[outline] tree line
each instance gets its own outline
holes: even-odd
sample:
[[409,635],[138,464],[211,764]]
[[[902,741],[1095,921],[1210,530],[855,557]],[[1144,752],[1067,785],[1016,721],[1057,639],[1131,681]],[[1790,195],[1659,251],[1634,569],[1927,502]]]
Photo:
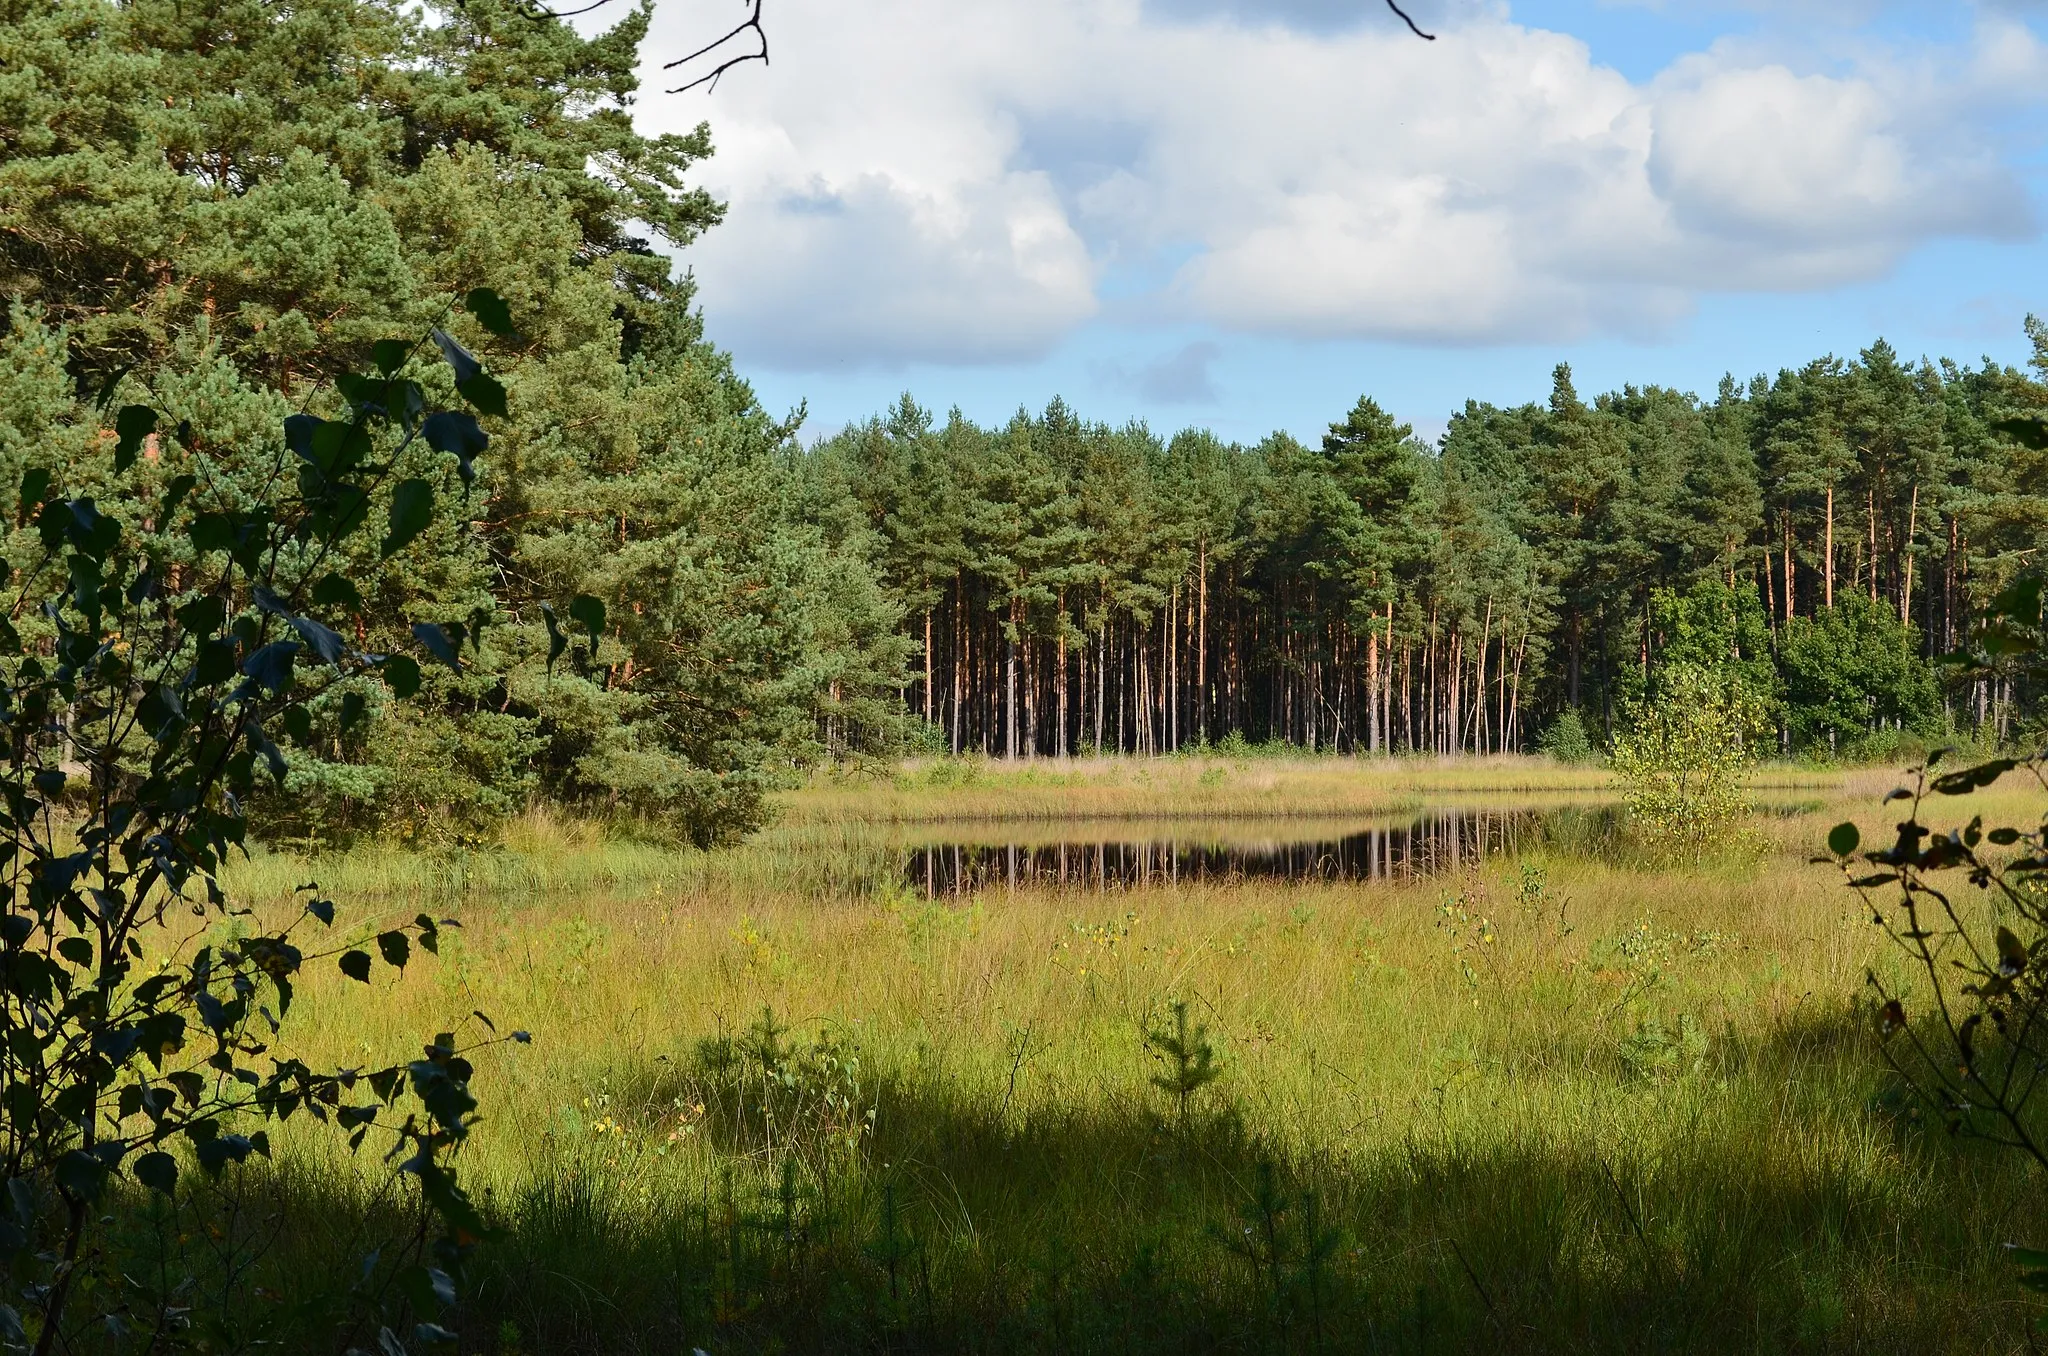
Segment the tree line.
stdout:
[[[336,377],[394,360],[430,404],[455,402],[458,375],[431,350],[379,355],[378,340],[442,328],[490,366],[504,401],[480,412],[490,448],[441,447],[429,518],[388,558],[369,545],[336,566],[361,584],[342,627],[364,652],[400,651],[422,621],[461,639],[461,666],[431,665],[416,699],[394,704],[370,681],[324,691],[283,745],[289,784],[254,808],[266,834],[324,840],[373,831],[422,842],[473,841],[536,800],[721,843],[762,822],[772,789],[817,763],[921,748],[1008,755],[1175,750],[1237,737],[1320,750],[1517,751],[1572,712],[1601,733],[1675,654],[1738,666],[1768,702],[1786,747],[1858,748],[1882,731],[2020,729],[2032,699],[2008,683],[1941,684],[1927,662],[2039,543],[2038,454],[2007,439],[2000,420],[2043,407],[2048,341],[2037,326],[2035,371],[1905,362],[1883,345],[1698,399],[1655,387],[1581,400],[1562,368],[1547,404],[1465,407],[1430,445],[1365,399],[1312,445],[1278,433],[1252,446],[1085,421],[1062,402],[988,429],[912,402],[807,449],[798,413],[771,415],[705,332],[689,280],[665,253],[718,226],[723,208],[689,182],[711,132],[645,137],[631,123],[645,8],[590,36],[511,0],[422,9],[386,1],[21,0],[0,27],[0,503],[34,471],[147,535],[141,508],[187,478],[237,513],[262,502],[300,462],[279,433],[292,413],[334,417],[350,407]],[[130,402],[163,414],[131,464],[105,423]],[[501,333],[455,304],[476,287],[504,299]],[[0,547],[18,563],[40,550],[32,523],[15,520]],[[163,579],[180,588],[193,562],[165,558]]]
[[[440,326],[486,361],[506,392],[503,408],[484,412],[487,453],[441,455],[432,518],[401,552],[336,561],[362,592],[341,629],[366,652],[406,649],[412,622],[441,623],[463,638],[462,668],[432,665],[414,702],[386,703],[377,684],[342,685],[311,705],[311,728],[289,743],[290,786],[257,808],[267,833],[328,838],[372,829],[426,842],[471,840],[536,798],[651,822],[708,844],[758,824],[768,791],[794,769],[866,742],[889,747],[900,725],[895,691],[911,645],[872,568],[866,525],[819,494],[783,420],[770,415],[704,334],[688,281],[662,252],[717,224],[722,208],[687,179],[712,146],[708,131],[645,137],[629,119],[648,7],[589,37],[509,0],[425,8],[379,1],[22,0],[0,14],[0,311],[0,498],[34,467],[54,467],[54,493],[90,497],[139,532],[140,506],[182,476],[239,509],[263,502],[299,462],[279,432],[294,410],[335,417],[349,408],[336,374],[375,370],[376,341]],[[103,401],[161,409],[163,424],[131,467],[116,467]],[[431,342],[403,360],[431,404],[459,398]],[[478,287],[505,299],[511,335],[492,334],[453,302]],[[35,559],[33,525],[9,523],[8,559]],[[371,709],[346,727],[339,715],[350,691]],[[594,640],[569,614],[578,598],[599,625]]]
[[1364,397],[1312,447],[1282,432],[1245,447],[1193,428],[1164,439],[1142,425],[1083,422],[1062,400],[993,428],[933,415],[911,399],[818,445],[811,456],[861,504],[919,657],[903,698],[936,747],[1014,757],[1102,750],[1162,752],[1237,738],[1343,751],[1513,752],[1565,717],[1609,735],[1622,705],[1654,688],[1661,667],[1677,660],[1738,672],[1767,706],[1783,749],[1865,750],[1904,734],[2010,735],[2024,716],[2007,681],[1941,685],[1930,661],[1954,647],[1967,620],[2041,545],[2040,457],[2003,426],[2048,407],[2048,330],[2029,319],[2034,369],[1904,360],[1881,339],[1848,361],[1829,356],[1743,385],[1725,378],[1712,400],[1650,385],[1583,399],[1561,365],[1546,403],[1506,408],[1470,401],[1431,445]]

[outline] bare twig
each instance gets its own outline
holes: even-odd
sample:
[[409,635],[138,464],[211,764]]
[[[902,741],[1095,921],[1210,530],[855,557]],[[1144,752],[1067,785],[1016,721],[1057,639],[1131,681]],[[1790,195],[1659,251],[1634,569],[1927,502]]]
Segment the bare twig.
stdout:
[[707,74],[667,91],[673,94],[708,85],[712,90],[725,72],[748,61],[759,60],[765,65],[769,63],[769,47],[766,33],[761,22],[762,0],[753,0],[748,18],[720,37],[695,51],[663,65],[664,70],[673,69],[712,52],[751,30],[759,40],[760,46],[758,52],[744,52],[724,59]]
[[1387,7],[1405,23],[1408,28],[1417,36],[1425,40],[1432,41],[1436,40],[1436,35],[1422,31],[1414,21],[1400,6],[1395,0],[1386,0]]
[[[714,89],[722,76],[734,67],[753,61],[769,64],[769,44],[761,19],[762,0],[753,0],[748,17],[720,37],[683,57],[664,63],[662,69],[671,70],[707,55],[751,31],[759,41],[759,50],[743,52],[723,59],[706,74],[666,91],[674,95],[703,86]],[[612,0],[593,0],[574,9],[558,9],[535,0],[520,0],[520,11],[532,20],[564,19],[588,14],[609,4]],[[1385,0],[1387,7],[1416,37],[1435,42],[1436,35],[1423,30],[1396,0]]]

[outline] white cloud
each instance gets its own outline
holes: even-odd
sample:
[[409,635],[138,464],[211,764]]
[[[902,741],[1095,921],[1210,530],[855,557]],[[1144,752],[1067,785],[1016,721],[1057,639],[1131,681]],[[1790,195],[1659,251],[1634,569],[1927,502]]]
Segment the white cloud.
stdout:
[[827,366],[850,360],[886,364],[919,358],[955,362],[1000,361],[1033,355],[1094,312],[1093,267],[1042,174],[1013,170],[955,184],[925,185],[873,170],[801,186],[774,184],[759,197],[737,193],[733,220],[688,257],[701,276],[703,294],[720,321],[720,339],[741,350],[769,354],[784,365]]
[[[1863,273],[1878,259],[1926,237],[1954,234],[2013,234],[2028,223],[2026,199],[2007,171],[1985,156],[1929,144],[1886,93],[1868,81],[1795,74],[1781,65],[1744,69],[1703,69],[1696,78],[1670,80],[1657,98],[1648,168],[1651,183],[1671,208],[1680,230],[1703,238],[1835,257],[1845,274]],[[1811,281],[1831,281],[1824,258],[1784,279],[1793,286],[1812,268]],[[1778,272],[1766,262],[1761,277]]]
[[[728,221],[688,252],[716,335],[750,361],[795,368],[1016,360],[1043,353],[1099,312],[1237,331],[1462,344],[1657,332],[1683,316],[1703,291],[1816,289],[1881,275],[1922,241],[1959,235],[2012,238],[2032,231],[2030,202],[1983,125],[2037,98],[2047,64],[2029,30],[2004,16],[1983,16],[1973,48],[1900,58],[1862,47],[1824,68],[1802,69],[1756,43],[1717,45],[1639,85],[1596,63],[1576,38],[1515,26],[1497,6],[1436,5],[1440,41],[1423,44],[1386,22],[1331,27],[1321,0],[1270,7],[1219,0],[872,0],[859,6],[783,0],[774,13],[774,66],[736,70],[713,96],[646,97],[639,117],[650,128],[711,119],[721,149],[702,177],[732,204]],[[674,7],[660,9],[654,48],[691,45],[660,30]]]

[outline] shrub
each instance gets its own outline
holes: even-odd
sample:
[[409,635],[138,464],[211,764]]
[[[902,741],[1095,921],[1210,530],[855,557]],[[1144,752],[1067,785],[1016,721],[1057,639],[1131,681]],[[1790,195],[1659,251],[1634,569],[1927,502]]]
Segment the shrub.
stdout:
[[[254,494],[216,480],[206,451],[148,405],[124,405],[114,417],[111,481],[55,457],[21,476],[15,560],[3,567],[17,593],[12,621],[0,620],[0,812],[8,830],[0,966],[0,1258],[26,1311],[0,1304],[0,1341],[48,1353],[134,1320],[171,1342],[195,1322],[188,1288],[124,1267],[93,1239],[120,1198],[150,1191],[175,1199],[188,1168],[210,1175],[269,1152],[266,1126],[301,1111],[359,1145],[374,1134],[447,1233],[389,1250],[378,1274],[401,1295],[377,1320],[432,1342],[466,1254],[486,1230],[447,1162],[475,1119],[467,1050],[453,1032],[434,1036],[421,1057],[372,1069],[315,1070],[279,1039],[303,968],[319,959],[368,984],[376,961],[402,969],[417,949],[434,952],[444,919],[335,934],[336,908],[314,885],[299,888],[294,914],[274,928],[229,902],[219,873],[247,838],[251,800],[289,776],[284,750],[352,731],[367,717],[366,685],[407,698],[422,681],[415,658],[362,652],[314,614],[341,617],[360,602],[355,584],[336,570],[350,540],[368,536],[388,558],[422,531],[435,499],[487,441],[472,414],[428,411],[420,385],[403,376],[424,344],[378,343],[378,374],[341,377],[342,417],[291,416],[274,436],[272,473]],[[476,407],[503,411],[503,392],[469,355],[437,329],[434,335]],[[411,628],[428,654],[459,668],[464,628],[423,622]],[[503,310],[495,296],[473,293],[473,309]]]
[[1625,786],[1633,829],[1654,849],[1696,858],[1727,834],[1748,808],[1742,785],[1743,774],[1755,758],[1764,729],[1763,705],[1741,680],[1688,665],[1672,665],[1661,674],[1657,696],[1631,705],[1618,726],[1612,761]]
[[1570,764],[1592,762],[1595,757],[1595,749],[1580,713],[1575,707],[1566,707],[1538,734],[1537,747],[1540,752],[1560,762]]
[[[1827,851],[1905,963],[1904,980],[1866,972],[1884,1055],[1901,1080],[1954,1135],[1977,1137],[2015,1150],[2048,1170],[2048,1109],[2042,1101],[2040,1071],[2048,1065],[2048,821],[1986,828],[1981,815],[1941,832],[1930,823],[1940,798],[1969,796],[2015,773],[2048,791],[2048,753],[1967,761],[1952,771],[1935,771],[1952,750],[1936,749],[1883,802],[1903,801],[1909,811],[1890,836],[1866,847],[1856,823],[1839,823],[1827,836]],[[1963,680],[2015,678],[2036,682],[2048,668],[2048,622],[2043,613],[2044,577],[2030,571],[1996,597],[1960,652],[1943,658]],[[2048,1291],[2048,1251],[2008,1245],[2025,1286]],[[2048,429],[2030,423],[2029,445],[2048,445]]]

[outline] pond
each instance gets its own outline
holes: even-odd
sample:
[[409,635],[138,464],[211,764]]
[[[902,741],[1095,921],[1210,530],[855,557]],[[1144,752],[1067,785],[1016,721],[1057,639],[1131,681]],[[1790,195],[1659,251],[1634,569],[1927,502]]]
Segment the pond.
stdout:
[[1017,826],[1010,834],[993,825],[968,838],[912,847],[902,872],[906,883],[929,898],[950,897],[993,888],[1053,887],[1101,891],[1147,885],[1249,881],[1316,882],[1382,880],[1411,881],[1473,864],[1485,858],[1568,841],[1581,848],[1613,838],[1619,811],[1609,804],[1532,808],[1525,804],[1511,807],[1445,807],[1374,821],[1181,825],[1118,821],[1053,826]]

